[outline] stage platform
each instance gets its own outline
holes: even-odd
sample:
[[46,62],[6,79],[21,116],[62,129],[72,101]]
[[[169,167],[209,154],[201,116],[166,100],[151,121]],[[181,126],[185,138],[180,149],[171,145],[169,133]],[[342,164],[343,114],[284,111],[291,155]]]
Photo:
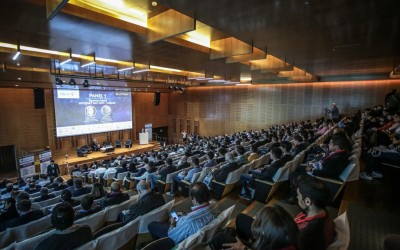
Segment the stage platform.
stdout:
[[[134,145],[130,148],[115,148],[114,152],[103,153],[99,151],[93,152],[84,157],[77,157],[76,150],[66,153],[65,152],[61,154],[55,152],[52,157],[59,166],[62,175],[68,174],[68,166],[72,171],[73,166],[76,164],[90,163],[94,161],[97,161],[111,159],[112,157],[116,158],[120,155],[129,155],[134,152],[135,154],[154,149],[158,149],[160,146],[159,142],[155,141],[145,145]],[[40,172],[40,170],[36,168],[36,172]],[[65,156],[68,155],[68,158]]]

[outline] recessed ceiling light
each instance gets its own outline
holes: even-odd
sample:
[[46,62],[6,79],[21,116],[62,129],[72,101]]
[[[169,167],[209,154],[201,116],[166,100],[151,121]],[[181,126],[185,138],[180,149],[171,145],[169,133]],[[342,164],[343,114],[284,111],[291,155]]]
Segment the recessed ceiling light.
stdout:
[[15,65],[20,66],[20,63],[19,62]]
[[22,78],[20,77],[18,77],[17,80],[22,80]]
[[13,86],[18,87],[20,85],[15,85]]
[[97,82],[98,85],[101,83]]
[[153,2],[151,3],[153,7],[157,6],[159,4],[155,1],[151,1]]

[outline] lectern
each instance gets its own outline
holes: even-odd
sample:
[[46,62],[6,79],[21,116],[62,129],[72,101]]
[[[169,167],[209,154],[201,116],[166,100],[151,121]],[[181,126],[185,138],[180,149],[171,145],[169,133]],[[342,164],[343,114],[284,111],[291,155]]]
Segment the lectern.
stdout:
[[142,132],[144,133],[139,133],[139,144],[142,145],[147,144],[149,143],[149,139],[148,134],[147,132]]

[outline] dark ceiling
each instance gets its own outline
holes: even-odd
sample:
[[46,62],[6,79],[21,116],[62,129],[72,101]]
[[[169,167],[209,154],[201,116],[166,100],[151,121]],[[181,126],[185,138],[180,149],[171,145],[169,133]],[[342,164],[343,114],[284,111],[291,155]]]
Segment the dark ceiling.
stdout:
[[[231,36],[254,46],[313,74],[323,81],[334,80],[371,79],[381,79],[388,78],[391,71],[400,64],[400,0],[321,0],[317,1],[283,0],[197,0],[158,0],[158,8],[171,8],[188,16],[195,17],[200,21],[223,33],[227,37]],[[50,21],[46,19],[45,1],[6,0],[1,2],[0,15],[0,42],[15,43],[19,39],[23,45],[59,51],[66,51],[70,49],[76,54],[90,54],[95,52],[98,57],[129,61],[134,57],[137,62],[197,72],[210,72],[228,77],[237,77],[241,71],[249,70],[245,65],[238,63],[228,64],[222,59],[210,60],[210,54],[164,41],[149,43],[144,35],[70,15],[62,12]],[[50,68],[50,59],[22,56],[18,62],[24,66]],[[12,54],[0,53],[0,59],[9,65],[16,64],[12,59]],[[7,79],[3,71],[0,75],[0,80]]]

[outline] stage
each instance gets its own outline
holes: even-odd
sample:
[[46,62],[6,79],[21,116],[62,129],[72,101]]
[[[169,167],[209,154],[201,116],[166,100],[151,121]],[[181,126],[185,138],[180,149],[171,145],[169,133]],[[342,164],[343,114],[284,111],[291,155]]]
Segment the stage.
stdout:
[[[66,153],[60,154],[54,153],[52,157],[56,164],[58,164],[62,175],[68,174],[68,166],[71,171],[75,164],[92,163],[93,161],[97,161],[119,157],[117,156],[122,155],[129,155],[134,152],[135,154],[150,150],[159,148],[160,145],[159,142],[154,141],[150,143],[145,145],[134,145],[130,148],[115,148],[114,152],[110,152],[104,153],[99,151],[93,152],[84,157],[78,157],[75,149],[70,152],[68,154],[67,152],[68,158],[66,158]],[[40,169],[36,169],[36,172],[40,172]],[[38,166],[35,167],[38,168]]]

